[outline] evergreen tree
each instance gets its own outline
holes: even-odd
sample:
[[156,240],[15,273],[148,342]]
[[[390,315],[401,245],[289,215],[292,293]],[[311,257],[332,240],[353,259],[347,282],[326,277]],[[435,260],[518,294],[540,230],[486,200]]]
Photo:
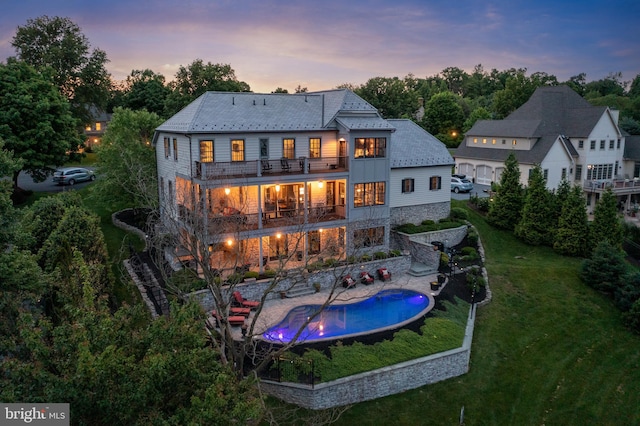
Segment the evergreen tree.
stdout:
[[564,202],[555,237],[553,246],[554,250],[560,253],[573,256],[584,256],[587,250],[588,236],[588,223],[584,199],[582,189],[578,186],[574,186],[569,193],[567,198]]
[[603,241],[597,245],[591,258],[585,260],[581,265],[579,273],[582,280],[588,285],[600,291],[604,291],[609,293],[613,293],[626,281],[628,269],[622,251],[611,244],[607,241]]
[[540,166],[536,165],[532,170],[529,178],[521,220],[516,226],[514,230],[515,235],[529,244],[536,245],[552,245],[553,241],[553,231],[555,227],[555,221],[553,209],[553,199],[552,195],[546,187],[546,181]]
[[560,217],[562,212],[562,208],[571,191],[571,184],[566,179],[562,179],[557,188],[554,192],[552,198],[553,206],[554,224],[553,226],[554,230],[557,229]]
[[523,190],[520,181],[520,172],[518,162],[513,152],[511,152],[505,162],[505,169],[502,174],[501,178],[494,201],[491,203],[488,215],[488,220],[491,225],[508,230],[513,230],[516,224],[520,221],[523,202]]
[[602,195],[596,204],[594,210],[594,219],[590,225],[589,238],[589,247],[595,247],[601,242],[606,241],[615,247],[621,247],[623,238],[622,226],[618,217],[617,203],[616,198],[610,188],[602,194]]

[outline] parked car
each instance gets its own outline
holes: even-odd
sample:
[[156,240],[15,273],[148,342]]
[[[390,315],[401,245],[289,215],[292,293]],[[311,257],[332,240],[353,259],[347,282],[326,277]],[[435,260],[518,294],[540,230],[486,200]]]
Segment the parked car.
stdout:
[[76,183],[87,181],[94,181],[96,177],[93,171],[85,168],[75,167],[65,167],[67,168],[62,168],[55,171],[53,177],[53,181],[59,185],[73,185]]
[[463,192],[470,192],[473,188],[473,184],[469,179],[465,178],[456,177],[452,176],[451,181],[451,190],[456,193]]

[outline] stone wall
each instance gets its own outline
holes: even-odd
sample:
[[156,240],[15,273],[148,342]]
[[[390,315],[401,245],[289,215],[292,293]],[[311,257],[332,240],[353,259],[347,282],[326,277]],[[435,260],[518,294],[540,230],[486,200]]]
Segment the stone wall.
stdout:
[[392,231],[391,246],[393,249],[406,250],[410,252],[414,260],[437,270],[440,257],[439,252],[435,251],[431,242],[438,241],[446,243],[448,247],[456,245],[463,241],[468,231],[468,226],[464,225],[459,227],[442,230],[413,234],[408,234],[396,231]]
[[387,396],[459,376],[468,372],[471,347],[475,318],[475,305],[471,305],[462,347],[456,349],[367,372],[312,386],[289,383],[282,383],[265,380],[261,380],[261,386],[264,392],[288,402],[307,408],[317,410],[352,404]]
[[[270,289],[273,280],[269,279],[241,283],[232,287],[233,291],[240,291],[244,298],[252,300],[260,300],[267,291],[267,299],[280,298],[280,291],[286,291],[296,284],[305,283],[311,286],[315,283],[320,283],[322,289],[326,289],[335,285],[341,277],[348,274],[357,275],[362,269],[374,273],[379,267],[385,267],[394,275],[406,273],[411,265],[411,255],[403,255],[389,258],[319,270],[310,273],[299,270],[287,270],[285,276],[279,278],[274,288]],[[215,309],[215,304],[211,292],[205,289],[191,293],[189,297],[199,303],[206,312]]]
[[398,207],[391,208],[390,215],[391,226],[395,226],[407,223],[412,223],[418,225],[425,220],[430,220],[437,221],[449,216],[451,203],[449,202],[443,202],[441,203],[433,203],[418,205]]

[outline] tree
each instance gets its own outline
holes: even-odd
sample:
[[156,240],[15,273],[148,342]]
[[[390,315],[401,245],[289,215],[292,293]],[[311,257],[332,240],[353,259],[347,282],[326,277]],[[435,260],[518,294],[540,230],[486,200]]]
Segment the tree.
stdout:
[[242,92],[246,92],[250,91],[250,87],[247,83],[237,80],[235,72],[230,65],[224,64],[213,64],[209,62],[205,65],[201,59],[198,59],[186,67],[181,66],[175,76],[175,78],[169,85],[171,92],[167,98],[165,108],[165,116],[170,117],[201,95],[208,91]]
[[0,251],[3,251],[6,246],[13,240],[16,230],[17,215],[13,206],[11,199],[12,188],[11,181],[3,178],[8,177],[12,177],[14,173],[22,168],[22,160],[13,158],[13,153],[4,149],[4,141],[0,137]]
[[158,189],[155,151],[150,142],[154,131],[163,121],[157,114],[143,110],[133,111],[128,109],[116,108],[109,126],[102,138],[102,142],[97,151],[97,171],[101,178],[95,184],[95,190],[105,200],[111,203],[121,203],[133,208],[146,207],[154,209],[158,207]]
[[599,291],[604,291],[611,294],[621,285],[628,271],[627,265],[622,251],[605,240],[596,246],[591,257],[582,262],[579,273],[583,282]]
[[164,112],[165,102],[170,90],[165,84],[165,77],[161,74],[157,74],[148,69],[143,70],[133,70],[126,80],[126,88],[123,92],[123,98],[120,106],[133,110],[145,110],[162,117]]
[[478,120],[486,120],[491,119],[491,114],[485,107],[480,107],[473,110],[467,119],[463,122],[462,133],[468,132]]
[[514,234],[519,238],[532,245],[552,245],[553,241],[553,232],[555,228],[555,219],[553,209],[552,194],[548,191],[542,170],[539,165],[535,165],[530,174],[526,191],[525,199],[520,222],[516,225]]
[[611,245],[615,247],[621,248],[623,239],[623,230],[618,215],[618,209],[616,197],[610,189],[601,194],[601,196],[594,208],[594,218],[589,227],[589,247],[595,247],[601,242],[606,241]]
[[464,118],[464,113],[459,101],[459,97],[450,92],[445,92],[441,92],[433,96],[425,105],[425,113],[423,119],[423,126],[431,133],[445,143],[452,136],[455,131],[456,137],[460,134],[463,126]]
[[524,104],[532,95],[536,88],[544,84],[547,80],[540,78],[534,79],[525,77],[526,69],[520,69],[517,71],[512,70],[514,73],[508,77],[505,83],[505,88],[494,93],[493,104],[493,110],[498,118],[503,118],[507,116],[512,112]]
[[26,25],[18,28],[11,44],[16,50],[19,58],[41,71],[46,67],[53,69],[54,83],[59,89],[60,93],[68,99],[72,106],[74,116],[84,124],[89,123],[91,119],[86,106],[93,105],[104,108],[108,100],[111,83],[110,76],[105,67],[108,60],[105,52],[99,49],[95,49],[90,52],[90,44],[77,25],[68,18],[42,16],[35,19],[28,19]]
[[582,190],[579,186],[573,186],[566,199],[563,205],[556,232],[553,246],[554,250],[562,254],[574,256],[583,256],[587,253],[588,233],[589,229],[588,224],[584,198]]
[[492,225],[503,229],[513,230],[515,226],[521,219],[521,215],[522,207],[524,202],[522,186],[520,182],[520,172],[518,162],[513,152],[511,152],[505,161],[505,169],[501,176],[496,195],[490,206],[487,218]]
[[625,83],[621,81],[622,75],[621,71],[616,73],[610,73],[606,78],[590,82],[585,85],[585,98],[589,99],[593,97],[603,97],[609,95],[623,96],[625,89]]
[[406,82],[397,77],[391,78],[379,77],[375,77],[370,79],[363,85],[355,89],[354,92],[375,107],[386,118],[408,118],[413,117],[418,108],[418,96],[411,90],[407,86]]
[[68,101],[60,95],[50,78],[24,62],[9,58],[6,64],[0,64],[0,104],[0,138],[4,138],[6,150],[13,151],[14,156],[22,160],[21,170],[15,170],[12,177],[15,189],[20,171],[26,172],[36,181],[42,181],[53,172],[52,167],[62,166],[69,157],[69,152],[73,152],[83,143],[77,131],[76,122],[71,114]]

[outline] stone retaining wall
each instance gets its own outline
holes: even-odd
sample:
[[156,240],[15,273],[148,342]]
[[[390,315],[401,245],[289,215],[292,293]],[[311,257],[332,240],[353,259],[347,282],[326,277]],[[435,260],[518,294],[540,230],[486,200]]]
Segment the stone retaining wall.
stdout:
[[312,386],[290,383],[283,383],[266,380],[261,380],[260,386],[264,392],[288,402],[307,408],[317,410],[352,404],[387,396],[462,375],[468,372],[475,317],[475,305],[471,305],[462,347],[456,349],[359,374]]
[[430,267],[434,269],[438,269],[440,258],[440,254],[432,248],[431,242],[434,241],[446,242],[448,247],[456,245],[463,241],[468,231],[468,225],[464,225],[459,227],[442,230],[413,234],[408,234],[396,231],[392,231],[392,247],[396,249],[407,250],[411,253],[414,260]]

